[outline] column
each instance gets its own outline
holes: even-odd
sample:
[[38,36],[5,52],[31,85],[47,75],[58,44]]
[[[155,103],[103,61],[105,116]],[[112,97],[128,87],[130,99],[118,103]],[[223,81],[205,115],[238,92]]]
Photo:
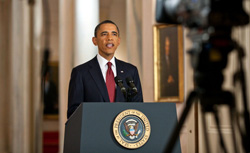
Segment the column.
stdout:
[[142,73],[142,39],[143,41],[142,34],[142,0],[127,0],[126,3],[126,24],[127,40],[126,44],[127,48],[127,52],[128,62],[129,62],[137,66],[141,79],[143,78]]
[[94,31],[95,27],[99,22],[99,0],[84,1],[82,0],[75,0],[75,35],[74,40],[75,40],[74,44],[75,48],[74,53],[74,66],[81,64],[91,59],[96,55],[97,51],[97,47],[93,45],[92,40],[93,35],[94,37]]
[[74,8],[75,2],[74,0],[70,1],[66,0],[60,0],[59,3],[59,133],[59,141],[60,146],[59,151],[61,153],[63,152],[64,138],[65,122],[66,124],[67,118],[66,114],[67,112],[67,102],[68,88],[70,77],[71,70],[73,66],[74,39]]
[[5,103],[9,105],[9,109],[7,110],[6,116],[9,116],[8,125],[9,132],[8,139],[9,137],[8,146],[8,152],[27,153],[35,152],[39,153],[42,150],[37,150],[39,145],[38,139],[42,137],[36,134],[39,133],[40,126],[36,126],[39,122],[39,118],[41,106],[40,92],[41,74],[40,59],[41,41],[41,34],[42,28],[41,23],[42,19],[41,14],[41,1],[36,0],[34,4],[30,4],[26,1],[13,0],[11,3],[11,23],[10,27],[9,50],[8,60],[9,68],[9,89],[8,93],[9,99]]
[[153,26],[155,23],[154,15],[155,7],[156,0],[143,0],[142,5],[142,52],[142,59],[143,57],[142,64],[142,70],[143,74],[142,83],[143,92],[144,100],[150,102],[154,101],[154,60],[153,41]]
[[[11,2],[9,1],[0,1],[0,49],[0,100],[0,105],[3,107],[0,107],[0,152],[2,153],[6,153],[8,152],[9,138],[9,128],[8,121],[10,120],[10,116],[8,112],[10,105],[9,100],[10,102],[9,95],[9,76],[10,78],[9,72],[10,74],[9,67],[9,48],[10,30],[10,17],[9,19],[11,7]],[[4,24],[1,23],[6,23]]]
[[30,55],[29,54],[29,45],[30,47],[29,38],[29,27],[30,29],[29,20],[29,15],[28,6],[26,1],[22,1],[12,0],[12,13],[11,17],[12,17],[11,33],[10,61],[11,65],[10,70],[10,95],[11,93],[10,102],[10,107],[9,112],[11,116],[10,119],[10,134],[11,148],[11,152],[21,152],[19,153],[29,152],[30,136],[30,126],[29,128],[30,121],[28,116],[30,115],[30,111],[28,107],[30,104],[29,94],[30,90],[29,88],[30,84],[29,79],[30,79],[28,67],[30,63],[29,62]]

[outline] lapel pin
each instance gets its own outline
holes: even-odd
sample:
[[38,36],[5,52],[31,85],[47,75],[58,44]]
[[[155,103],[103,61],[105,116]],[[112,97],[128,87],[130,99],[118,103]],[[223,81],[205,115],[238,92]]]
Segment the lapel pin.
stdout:
[[124,73],[124,71],[121,71],[121,73]]

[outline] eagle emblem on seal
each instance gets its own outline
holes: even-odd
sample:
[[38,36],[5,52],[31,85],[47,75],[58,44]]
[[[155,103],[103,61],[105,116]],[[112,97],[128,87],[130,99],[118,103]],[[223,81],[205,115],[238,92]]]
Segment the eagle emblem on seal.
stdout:
[[125,123],[124,121],[125,130],[123,131],[123,135],[130,138],[132,140],[138,137],[138,136],[141,132],[141,130],[138,131],[138,127],[139,123],[135,120],[134,119],[131,119],[127,120]]

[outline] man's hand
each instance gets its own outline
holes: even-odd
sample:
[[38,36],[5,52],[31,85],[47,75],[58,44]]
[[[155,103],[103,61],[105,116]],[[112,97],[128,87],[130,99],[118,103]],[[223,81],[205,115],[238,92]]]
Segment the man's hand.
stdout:
[[169,75],[168,78],[167,82],[170,83],[174,83],[175,82],[172,75]]

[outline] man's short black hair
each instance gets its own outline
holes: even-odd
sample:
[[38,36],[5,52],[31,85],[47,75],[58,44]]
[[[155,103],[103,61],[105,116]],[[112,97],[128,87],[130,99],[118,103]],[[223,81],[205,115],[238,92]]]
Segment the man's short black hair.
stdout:
[[107,24],[108,23],[112,24],[116,26],[118,33],[118,37],[120,34],[118,26],[112,21],[110,20],[105,20],[100,23],[95,27],[94,36],[97,37],[97,32],[101,25],[103,24]]

